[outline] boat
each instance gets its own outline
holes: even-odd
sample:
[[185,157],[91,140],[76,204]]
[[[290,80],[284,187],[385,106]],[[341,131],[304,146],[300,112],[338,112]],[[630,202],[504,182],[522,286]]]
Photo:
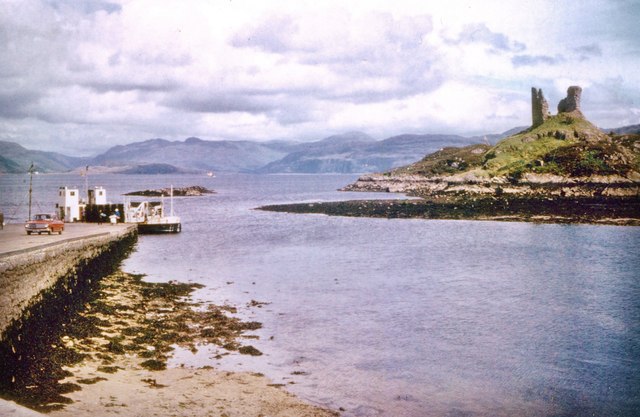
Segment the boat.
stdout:
[[213,177],[215,176],[213,172],[212,171],[208,171],[207,174],[208,177]]
[[173,214],[173,188],[171,188],[171,206],[169,215],[165,215],[164,204],[164,199],[160,202],[152,202],[148,201],[136,202],[125,201],[125,222],[137,224],[139,234],[150,234],[177,233],[181,232],[181,226],[180,217]]

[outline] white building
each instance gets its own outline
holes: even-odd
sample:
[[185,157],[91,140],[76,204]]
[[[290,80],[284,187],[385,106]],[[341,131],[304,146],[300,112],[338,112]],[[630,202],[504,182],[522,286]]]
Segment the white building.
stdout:
[[56,206],[58,210],[58,216],[66,222],[72,222],[79,221],[81,218],[80,210],[79,193],[78,189],[70,189],[66,187],[60,187],[59,192],[59,202]]
[[94,189],[88,189],[88,205],[103,205],[107,204],[106,191],[103,187],[96,186]]

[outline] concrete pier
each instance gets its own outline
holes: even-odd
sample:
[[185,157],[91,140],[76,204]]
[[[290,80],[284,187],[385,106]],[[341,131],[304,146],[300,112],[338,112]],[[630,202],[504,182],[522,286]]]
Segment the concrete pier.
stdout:
[[[0,354],[3,361],[1,374],[4,379],[11,374],[11,369],[19,360],[23,333],[33,331],[30,326],[37,323],[38,316],[56,315],[56,308],[66,308],[66,303],[73,303],[76,293],[89,285],[92,280],[99,279],[106,266],[119,261],[135,242],[137,234],[136,225],[82,224],[66,224],[62,235],[27,235],[23,224],[9,224],[0,230]],[[37,417],[41,414],[10,401],[0,399],[0,416]]]
[[11,323],[19,319],[29,307],[41,300],[44,292],[57,284],[59,280],[72,274],[80,266],[87,263],[109,249],[115,243],[137,232],[135,225],[83,224],[66,224],[62,235],[27,235],[22,224],[10,224],[0,231],[0,343],[4,340],[5,332]]

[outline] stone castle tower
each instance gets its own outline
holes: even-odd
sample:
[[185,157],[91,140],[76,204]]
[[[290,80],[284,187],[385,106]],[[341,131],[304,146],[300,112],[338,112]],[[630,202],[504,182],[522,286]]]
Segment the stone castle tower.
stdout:
[[[531,91],[532,113],[532,128],[539,126],[550,116],[548,103],[544,97],[542,90],[532,87]],[[558,113],[573,113],[583,118],[580,107],[582,88],[578,86],[570,86],[567,91],[567,96],[558,103]]]
[[558,113],[576,112],[581,114],[580,103],[581,98],[582,88],[578,86],[570,86],[567,91],[567,97],[561,100],[558,105]]
[[549,116],[549,108],[548,103],[544,97],[542,90],[532,87],[531,91],[532,113],[532,127],[534,128],[542,124]]

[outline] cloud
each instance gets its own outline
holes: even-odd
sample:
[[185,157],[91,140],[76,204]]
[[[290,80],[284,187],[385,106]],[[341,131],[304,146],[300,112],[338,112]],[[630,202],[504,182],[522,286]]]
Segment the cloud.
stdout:
[[183,95],[172,97],[168,100],[163,102],[164,105],[186,111],[191,111],[205,113],[231,113],[235,112],[262,113],[273,108],[274,104],[262,97],[239,94],[195,92],[193,94]]
[[429,15],[395,18],[389,13],[368,13],[363,16],[352,16],[344,12],[328,16],[321,14],[306,15],[295,21],[286,16],[270,16],[256,25],[234,35],[229,44],[239,48],[254,48],[283,57],[277,69],[286,71],[288,66],[322,67],[335,79],[341,81],[341,85],[332,91],[318,92],[323,99],[339,99],[359,102],[371,100],[375,101],[412,94],[417,90],[437,88],[441,80],[440,76],[431,72],[433,62],[438,52],[427,43],[425,37],[434,29]]
[[530,66],[548,65],[552,66],[561,64],[561,63],[565,62],[565,58],[558,56],[534,55],[515,55],[511,60],[515,67]]
[[484,44],[489,46],[492,51],[507,52],[519,52],[526,49],[526,45],[520,42],[512,41],[507,35],[490,30],[484,23],[466,24],[456,39],[450,40],[451,43],[456,44]]
[[445,4],[407,0],[358,2],[331,0],[313,3],[280,0],[216,2],[197,0],[171,3],[148,0],[79,1],[27,0],[4,2],[0,22],[0,138],[30,144],[64,144],[65,149],[83,151],[155,136],[178,140],[192,135],[204,138],[318,138],[344,130],[362,130],[381,135],[408,132],[459,133],[503,131],[528,120],[529,87],[542,87],[552,102],[562,99],[568,85],[579,84],[585,88],[583,105],[600,125],[615,126],[625,121],[639,122],[632,109],[640,108],[640,45],[635,29],[639,11],[636,2],[618,0],[614,5],[596,0],[585,0],[584,8],[545,0],[514,4],[488,0],[482,3],[452,0]]
[[101,11],[109,13],[117,12],[121,10],[121,5],[110,1],[94,0],[73,0],[55,1],[56,0],[48,2],[52,8],[62,11],[69,11],[80,12],[86,14],[91,14]]
[[37,104],[42,96],[40,93],[30,90],[22,90],[13,88],[4,91],[0,91],[0,118],[17,119],[24,118],[32,116],[32,109],[37,106]]
[[254,27],[248,28],[235,34],[230,41],[231,45],[235,47],[255,47],[270,52],[278,53],[295,50],[298,50],[303,46],[295,44],[294,39],[295,35],[299,33],[299,28],[291,16],[271,16]]
[[584,56],[593,56],[598,57],[602,56],[602,49],[600,45],[596,43],[591,43],[593,44],[579,46],[579,47],[575,48],[575,52],[576,52]]
[[595,43],[591,43],[593,44],[579,46],[573,50],[578,56],[579,61],[585,61],[594,58],[600,58],[603,54],[602,49],[599,44]]

